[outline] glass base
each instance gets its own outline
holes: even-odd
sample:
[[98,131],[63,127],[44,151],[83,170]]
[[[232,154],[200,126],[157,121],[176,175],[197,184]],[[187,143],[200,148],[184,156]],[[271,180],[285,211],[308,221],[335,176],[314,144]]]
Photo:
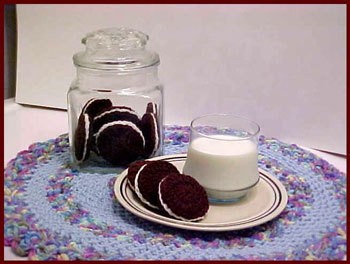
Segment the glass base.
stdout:
[[[113,173],[119,174],[126,169],[127,169],[132,162],[129,165],[121,166],[114,165],[110,163],[97,154],[93,151],[90,151],[90,153],[89,158],[82,162],[77,162],[71,150],[70,151],[70,160],[69,164],[70,168],[83,172],[88,173],[110,174]],[[163,152],[163,147],[161,146],[155,154],[151,157],[150,157],[146,159],[156,158],[157,156],[161,156]],[[147,158],[139,157],[135,161],[140,160],[144,160]]]
[[236,198],[226,199],[222,199],[212,198],[208,197],[209,203],[212,204],[229,204],[238,202],[244,198],[245,196],[244,194],[243,196]]
[[93,152],[91,152],[89,158],[81,163],[77,163],[74,159],[75,158],[71,156],[71,160],[70,167],[81,172],[88,173],[109,174],[113,173],[115,174],[119,174],[128,167],[126,166],[115,166],[111,164],[102,158],[102,157],[98,156]]
[[218,190],[207,188],[205,188],[206,192],[207,192],[208,198],[210,203],[220,204],[233,203],[238,202],[246,196],[251,190],[251,189],[255,187],[259,181],[259,178],[255,183],[243,189],[229,191],[225,190]]

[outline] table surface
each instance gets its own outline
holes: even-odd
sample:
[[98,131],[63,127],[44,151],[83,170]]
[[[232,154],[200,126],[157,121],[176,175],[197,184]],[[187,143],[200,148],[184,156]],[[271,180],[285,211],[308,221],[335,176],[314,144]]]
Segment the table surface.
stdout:
[[[67,133],[68,129],[68,124],[67,111],[50,109],[37,107],[23,106],[15,103],[14,98],[5,100],[4,105],[4,155],[4,167],[10,159],[14,158],[19,151],[26,149],[31,143],[45,141],[49,139],[54,138],[61,134]],[[314,153],[332,164],[342,172],[346,172],[346,159],[345,157],[318,151],[302,146],[300,146]],[[26,260],[26,258],[19,257],[12,253],[10,248],[6,247],[4,249],[4,254],[5,260]]]

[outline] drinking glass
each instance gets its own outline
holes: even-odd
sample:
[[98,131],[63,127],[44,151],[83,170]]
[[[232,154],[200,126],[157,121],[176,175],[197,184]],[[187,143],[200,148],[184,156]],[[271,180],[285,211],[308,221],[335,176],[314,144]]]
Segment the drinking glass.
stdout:
[[260,129],[259,125],[250,120],[229,114],[211,114],[195,118],[191,123],[191,136],[186,161],[184,166],[183,173],[193,177],[204,187],[207,192],[210,202],[219,203],[233,202],[238,200],[245,196],[259,181],[258,162],[258,136]]

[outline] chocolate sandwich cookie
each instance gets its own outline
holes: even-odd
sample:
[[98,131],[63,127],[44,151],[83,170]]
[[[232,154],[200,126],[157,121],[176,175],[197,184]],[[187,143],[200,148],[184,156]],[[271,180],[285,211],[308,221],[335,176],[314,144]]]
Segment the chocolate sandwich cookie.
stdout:
[[102,112],[93,119],[93,132],[94,134],[98,132],[98,131],[104,124],[109,123],[115,121],[129,121],[133,123],[137,126],[139,127],[141,126],[141,122],[139,117],[137,113],[130,108],[128,107],[111,107]]
[[156,117],[158,113],[157,108],[157,104],[153,103],[154,102],[149,102],[147,105],[146,109],[146,113],[151,113],[155,114]]
[[143,153],[145,144],[145,140],[141,130],[133,123],[129,121],[113,121],[102,126],[95,135],[96,141],[96,146],[100,155],[106,160],[115,165],[120,166],[125,166],[137,159]]
[[135,191],[140,200],[145,204],[152,208],[161,208],[161,206],[158,195],[158,190],[160,181],[170,173],[178,173],[177,168],[172,164],[168,162],[164,161],[153,161],[145,164],[139,169],[136,175],[135,180]]
[[141,167],[147,163],[149,161],[141,160],[137,160],[139,161],[132,162],[129,166],[127,175],[128,183],[130,187],[134,192],[135,190],[135,180],[137,172],[139,171]]
[[83,113],[79,116],[77,128],[75,132],[74,139],[74,149],[75,149],[74,153],[77,161],[80,162],[88,158],[89,156],[91,145],[92,136],[92,132],[91,117],[87,114],[83,114]]
[[145,113],[143,116],[141,121],[142,131],[144,135],[146,141],[145,148],[144,156],[147,158],[153,155],[154,155],[158,148],[160,143],[159,134],[159,130],[156,117],[153,113]]
[[158,191],[159,195],[159,199],[162,206],[165,211],[171,216],[177,219],[184,221],[197,221],[202,220],[205,216],[209,209],[209,204],[207,195],[204,189],[195,179],[190,176],[182,174],[176,173],[171,173],[161,180]]
[[82,113],[86,113],[91,117],[93,118],[100,113],[105,110],[113,106],[111,100],[107,99],[98,99],[92,98],[87,102],[83,108]]

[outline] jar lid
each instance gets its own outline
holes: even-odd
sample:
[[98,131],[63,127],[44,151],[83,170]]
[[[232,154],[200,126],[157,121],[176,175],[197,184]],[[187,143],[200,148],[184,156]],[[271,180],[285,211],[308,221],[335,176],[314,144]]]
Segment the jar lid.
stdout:
[[114,70],[128,71],[147,67],[159,64],[159,57],[157,53],[144,49],[149,38],[147,35],[139,31],[123,27],[120,28],[111,28],[103,29],[89,33],[82,39],[82,43],[86,45],[86,50],[78,53],[73,56],[74,65],[95,69]]

